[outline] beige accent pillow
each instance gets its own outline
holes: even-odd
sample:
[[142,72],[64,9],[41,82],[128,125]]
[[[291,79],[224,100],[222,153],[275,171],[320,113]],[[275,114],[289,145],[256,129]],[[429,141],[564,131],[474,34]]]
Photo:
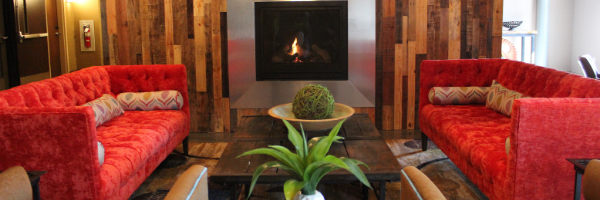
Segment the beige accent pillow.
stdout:
[[510,136],[506,138],[505,143],[505,149],[507,156],[508,156],[510,149]]
[[490,87],[432,87],[429,93],[429,100],[432,104],[437,105],[454,105],[477,104],[485,104],[487,92],[489,91]]
[[103,96],[99,98],[82,105],[83,106],[87,106],[92,107],[95,117],[96,123],[96,127],[97,127],[113,118],[118,116],[124,114],[124,110],[119,103],[115,98],[108,94],[104,94]]
[[132,92],[119,94],[117,98],[122,108],[127,111],[132,111],[136,110],[141,111],[164,110],[178,110],[182,108],[184,103],[183,96],[178,91],[174,90],[164,90],[166,91],[144,92],[136,93]]
[[105,149],[103,145],[100,141],[97,141],[98,155],[99,160],[99,164],[102,165],[104,161],[105,153]]
[[530,98],[518,92],[510,90],[505,87],[501,85],[495,80],[491,88],[487,94],[486,103],[486,107],[490,109],[494,110],[507,116],[510,117],[512,111],[512,107],[514,100],[519,99],[526,98]]

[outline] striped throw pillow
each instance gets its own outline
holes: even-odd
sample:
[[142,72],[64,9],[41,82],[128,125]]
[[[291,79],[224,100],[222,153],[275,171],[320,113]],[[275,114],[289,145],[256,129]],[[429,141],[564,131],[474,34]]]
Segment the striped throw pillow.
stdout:
[[429,100],[432,104],[437,105],[454,105],[477,104],[485,104],[485,98],[488,91],[490,87],[433,87],[429,93]]
[[184,103],[182,95],[178,91],[172,90],[167,90],[165,91],[148,92],[134,93],[122,93],[117,96],[117,98],[123,109],[129,111],[136,110],[140,111],[163,110],[176,110],[181,109]]
[[510,90],[500,84],[495,80],[491,88],[487,95],[486,99],[486,107],[496,111],[510,117],[512,111],[512,107],[514,100],[518,99],[527,98],[531,98],[518,92]]
[[108,94],[104,94],[103,96],[97,99],[82,105],[83,106],[89,106],[93,109],[95,117],[96,123],[96,127],[108,121],[113,118],[123,114],[124,112],[119,103],[114,97]]

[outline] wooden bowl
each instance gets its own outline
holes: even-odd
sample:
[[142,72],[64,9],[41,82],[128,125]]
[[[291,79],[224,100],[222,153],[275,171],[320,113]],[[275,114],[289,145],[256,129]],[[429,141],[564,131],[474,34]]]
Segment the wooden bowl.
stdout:
[[291,123],[299,132],[300,130],[300,122],[305,131],[315,131],[322,130],[331,129],[341,121],[347,118],[352,116],[355,112],[353,108],[343,104],[335,103],[334,110],[331,116],[331,118],[318,120],[297,119],[292,111],[292,103],[287,103],[289,104],[284,104],[273,107],[267,112],[273,117],[279,119],[284,119]]

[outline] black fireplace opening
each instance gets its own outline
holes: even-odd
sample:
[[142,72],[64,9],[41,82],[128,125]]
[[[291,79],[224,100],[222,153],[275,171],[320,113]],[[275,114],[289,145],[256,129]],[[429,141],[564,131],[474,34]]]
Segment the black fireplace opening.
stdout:
[[300,2],[255,2],[256,58],[256,81],[281,80],[348,80],[348,17],[346,1],[302,1]]

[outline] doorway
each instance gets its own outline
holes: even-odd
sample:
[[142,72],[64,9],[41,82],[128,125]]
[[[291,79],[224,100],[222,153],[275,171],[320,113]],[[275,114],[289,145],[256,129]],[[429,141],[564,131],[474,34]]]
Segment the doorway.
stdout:
[[0,44],[0,50],[2,54],[2,70],[6,72],[2,77],[5,84],[1,89],[6,89],[20,85],[41,80],[60,75],[61,74],[60,53],[58,42],[58,22],[56,5],[56,0],[9,0],[2,3],[2,19],[0,33],[2,37],[2,44]]

